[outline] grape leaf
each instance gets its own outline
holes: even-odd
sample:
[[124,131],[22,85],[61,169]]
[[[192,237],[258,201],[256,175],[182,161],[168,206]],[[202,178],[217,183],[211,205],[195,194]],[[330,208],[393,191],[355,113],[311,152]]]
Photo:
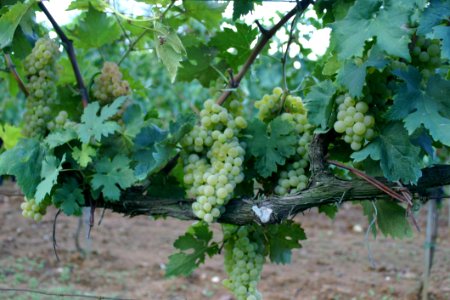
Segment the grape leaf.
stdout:
[[431,32],[432,28],[440,24],[443,20],[447,20],[450,13],[450,7],[447,1],[435,0],[430,1],[430,5],[426,8],[420,17],[418,24],[419,24],[417,30],[417,34],[424,35]]
[[241,0],[239,1],[234,1],[233,4],[233,20],[236,20],[242,16],[246,15],[254,10],[254,5],[259,2],[260,4],[260,1],[248,0]]
[[296,150],[297,140],[293,127],[288,121],[284,121],[278,116],[267,125],[255,118],[249,125],[245,133],[250,136],[246,138],[246,140],[248,147],[248,151],[256,160],[255,167],[258,173],[263,177],[267,177],[277,170],[277,165],[283,165],[286,159],[294,154]]
[[23,18],[27,13],[31,7],[36,2],[32,1],[28,1],[27,3],[23,3],[19,2],[11,6],[9,10],[3,14],[0,18],[0,49],[4,48],[10,45],[13,39],[13,37],[17,27]]
[[380,166],[383,171],[384,176],[390,181],[394,181],[401,180],[406,183],[416,183],[421,175],[421,165],[422,161],[420,157],[420,148],[412,144],[406,130],[400,122],[394,122],[385,127],[379,136],[364,148],[358,152],[354,152],[351,156],[356,162],[358,162],[370,157],[374,160],[380,160]]
[[36,191],[36,187],[40,183],[41,179],[39,174],[41,173],[41,164],[35,162],[41,162],[45,154],[45,150],[36,139],[21,139],[15,147],[0,154],[0,175],[12,175],[16,177],[18,184],[25,195],[29,199],[33,198]]
[[170,255],[166,270],[166,277],[182,275],[187,276],[191,274],[199,265],[205,261],[206,255],[210,257],[218,253],[219,249],[217,243],[211,242],[213,235],[212,231],[210,231],[205,223],[200,223],[194,226],[184,235],[179,237],[174,243],[174,247],[180,250],[180,252]]
[[342,67],[339,71],[336,80],[338,83],[344,86],[348,89],[350,95],[358,98],[362,96],[363,87],[365,83],[366,79],[366,71],[368,67],[375,67],[381,71],[388,63],[383,54],[378,48],[377,46],[374,46],[370,52],[369,58],[361,64],[359,65],[352,61],[347,61]]
[[183,0],[183,5],[185,9],[184,14],[199,21],[203,25],[207,28],[212,28],[216,27],[220,24],[223,19],[222,14],[227,7],[228,3],[222,3],[210,1],[199,1]]
[[68,143],[68,142],[77,138],[77,134],[75,130],[71,128],[65,128],[67,129],[59,130],[50,133],[44,140],[44,143],[51,149],[53,149],[64,144]]
[[103,158],[95,163],[94,167],[96,172],[93,176],[91,182],[92,189],[100,189],[105,199],[111,201],[118,201],[120,198],[120,188],[125,189],[131,186],[136,180],[132,169],[129,167],[131,160],[125,156],[121,155],[117,155],[111,160],[108,158]]
[[52,155],[47,155],[42,162],[41,175],[42,181],[38,185],[36,189],[35,198],[36,203],[39,204],[46,196],[50,194],[52,189],[57,182],[59,172],[63,169],[62,165],[65,161],[65,153],[60,161],[58,161],[58,158]]
[[306,96],[304,100],[308,113],[308,119],[310,123],[319,128],[316,130],[322,130],[319,132],[326,132],[332,124],[333,120],[332,114],[333,100],[333,96],[336,91],[336,88],[333,84],[331,80],[325,80],[312,87],[310,92]]
[[106,2],[102,0],[79,0],[75,1],[72,1],[67,9],[68,11],[77,9],[82,10],[87,10],[91,7],[92,7],[99,11],[104,11],[108,6]]
[[[413,233],[410,225],[407,220],[406,215],[405,209],[398,204],[392,201],[388,201],[378,200],[380,201],[373,202],[365,201],[361,202],[363,208],[363,212],[368,218],[371,223],[375,212],[376,207],[376,222],[378,229],[382,232],[385,237],[390,236],[393,238],[399,238],[399,239],[412,237]],[[376,237],[376,228],[374,228],[373,232]]]
[[332,24],[332,42],[336,47],[340,59],[346,59],[355,56],[361,57],[363,52],[364,46],[366,41],[376,36],[376,43],[380,48],[389,54],[403,58],[409,61],[410,57],[408,46],[410,41],[407,30],[404,25],[408,23],[409,11],[414,5],[414,1],[396,1],[392,0],[383,2],[376,0],[357,0],[354,5],[350,8],[345,18]]
[[77,182],[74,178],[70,178],[65,182],[62,185],[57,187],[53,195],[52,201],[56,207],[61,209],[65,214],[69,216],[73,215],[77,216],[81,215],[82,211],[82,206],[85,202],[83,194]]
[[295,223],[292,221],[288,221],[281,224],[269,225],[266,234],[269,241],[269,255],[272,262],[279,264],[286,264],[291,262],[292,249],[301,248],[300,240],[306,240],[306,236],[304,231],[299,224]]
[[338,211],[338,207],[334,204],[329,204],[327,205],[322,205],[318,207],[318,211],[319,213],[323,213],[331,219],[334,219]]
[[186,51],[181,41],[175,31],[170,31],[165,27],[161,24],[156,22],[155,25],[155,38],[156,52],[158,56],[166,67],[169,73],[172,82],[174,82],[178,69],[181,65],[180,63],[185,55],[186,57]]
[[81,149],[78,147],[73,148],[72,156],[75,160],[82,168],[86,168],[88,164],[92,162],[92,160],[96,155],[97,153],[95,149],[88,144],[82,144]]
[[[230,28],[225,28],[214,37],[210,41],[209,45],[215,47],[219,50],[218,56],[224,59],[229,66],[235,68],[244,63],[252,50],[251,48],[251,44],[255,39],[258,33],[258,30],[246,24],[235,23],[236,31]],[[232,49],[236,52],[231,53],[227,50]]]
[[438,75],[432,76],[428,81],[425,91],[421,89],[421,76],[418,70],[410,66],[407,70],[398,70],[393,72],[405,81],[399,88],[398,92],[394,96],[394,103],[389,112],[388,117],[395,120],[404,119],[405,127],[410,134],[423,125],[430,133],[433,138],[450,147],[450,119],[448,113],[449,109],[448,96],[450,93],[450,81],[444,79]]
[[157,173],[149,179],[150,183],[146,191],[149,197],[162,198],[168,198],[175,199],[177,198],[182,199],[185,195],[185,190],[180,185],[180,184],[175,177],[164,175],[166,174]]
[[433,28],[433,37],[436,39],[442,39],[441,56],[442,58],[449,59],[450,61],[450,27],[448,26],[440,25],[442,26],[437,26]]
[[3,147],[7,150],[12,149],[18,142],[21,137],[22,139],[21,128],[13,126],[9,124],[5,124],[4,126],[0,124],[0,137],[3,141]]
[[126,99],[125,97],[119,97],[111,104],[102,108],[99,116],[98,114],[100,107],[99,102],[93,102],[88,105],[85,109],[81,118],[81,124],[78,126],[77,131],[79,137],[82,142],[88,144],[92,137],[96,141],[100,141],[102,136],[107,136],[119,130],[120,126],[114,121],[106,121],[110,118],[116,114]]
[[187,114],[178,117],[176,121],[171,123],[169,129],[169,133],[162,131],[157,127],[153,125],[145,128],[137,135],[135,142],[134,159],[138,162],[135,170],[135,174],[138,179],[142,180],[152,173],[158,171],[168,163],[178,153],[177,149],[177,145],[184,136],[191,131],[195,123],[196,119],[193,114]]
[[208,87],[211,81],[215,80],[219,76],[218,72],[215,71],[211,65],[216,55],[217,50],[211,47],[203,46],[197,47],[191,47],[187,48],[187,53],[188,59],[181,63],[182,67],[178,72],[177,79],[179,81],[184,81],[189,82],[195,79],[197,79],[203,86]]
[[77,26],[70,32],[70,36],[75,40],[75,46],[86,49],[93,48],[99,48],[107,44],[110,44],[120,38],[121,34],[121,30],[114,18],[108,17],[107,14],[99,11],[90,6],[87,12],[84,13],[84,18],[78,22]]

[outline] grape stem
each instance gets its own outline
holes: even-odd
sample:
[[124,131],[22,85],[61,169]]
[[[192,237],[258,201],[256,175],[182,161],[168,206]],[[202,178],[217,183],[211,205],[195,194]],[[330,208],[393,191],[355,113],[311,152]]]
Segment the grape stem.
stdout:
[[[275,25],[269,30],[264,29],[258,22],[257,25],[261,31],[262,36],[257,44],[250,54],[250,55],[244,65],[239,72],[234,78],[234,83],[237,87],[240,83],[243,78],[260,53],[264,48],[269,41],[281,27],[285,25],[293,16],[304,12],[308,6],[312,3],[312,0],[302,0],[297,4],[295,8],[290,11]],[[230,95],[232,91],[230,89],[226,89],[219,97],[216,102],[220,105],[222,105]],[[233,88],[231,85],[228,87]]]
[[43,2],[39,1],[38,6],[41,10],[46,16],[52,25],[55,31],[60,38],[67,53],[73,69],[76,79],[83,106],[84,107],[88,106],[89,98],[88,93],[83,80],[78,64],[72,40],[67,37],[43,3]]
[[4,53],[5,60],[9,70],[16,81],[21,91],[28,97],[29,93],[23,81],[18,73],[14,64],[9,53]]

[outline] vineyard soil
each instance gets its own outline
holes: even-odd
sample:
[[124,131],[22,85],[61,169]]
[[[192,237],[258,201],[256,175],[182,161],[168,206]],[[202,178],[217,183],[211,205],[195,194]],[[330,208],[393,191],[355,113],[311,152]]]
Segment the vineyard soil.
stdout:
[[[219,283],[224,277],[222,256],[214,257],[187,278],[164,279],[164,265],[169,254],[173,252],[172,244],[175,238],[184,232],[186,224],[172,219],[155,221],[145,217],[127,218],[107,212],[100,227],[96,225],[92,231],[92,252],[84,259],[75,249],[73,235],[76,231],[78,220],[61,215],[58,220],[57,227],[58,252],[61,260],[58,264],[52,249],[52,219],[57,211],[50,211],[39,224],[22,218],[20,212],[21,197],[10,195],[18,192],[9,183],[0,188],[0,288],[24,288],[64,293],[92,294],[137,299],[207,299],[232,300],[232,295]],[[420,214],[419,221],[423,232],[416,233],[414,239],[403,241],[381,238],[369,240],[376,267],[371,268],[364,236],[367,222],[359,206],[350,204],[341,209],[334,222],[314,210],[297,217],[309,237],[301,250],[294,252],[291,265],[282,266],[268,265],[264,267],[260,289],[266,299],[416,299],[422,268],[426,210]],[[431,276],[431,299],[450,299],[450,230],[441,217],[439,244]],[[60,299],[55,297],[0,291],[0,299]],[[100,217],[101,211],[96,211],[96,223]],[[363,227],[363,232],[356,230],[359,226]]]

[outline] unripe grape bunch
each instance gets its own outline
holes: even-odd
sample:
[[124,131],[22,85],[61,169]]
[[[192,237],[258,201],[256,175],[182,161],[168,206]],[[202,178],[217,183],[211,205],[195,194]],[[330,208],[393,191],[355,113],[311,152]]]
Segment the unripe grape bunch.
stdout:
[[432,74],[433,74],[435,69],[441,65],[441,54],[440,41],[437,39],[432,40],[428,39],[423,36],[416,36],[415,42],[411,43],[410,49],[411,49],[412,64],[418,66],[422,70],[422,74],[427,78]]
[[231,290],[238,300],[260,300],[262,297],[257,288],[265,259],[258,244],[250,239],[249,231],[247,227],[243,226],[236,230],[234,226],[228,226],[223,228],[224,234],[224,239],[227,240],[224,247],[224,262],[225,270],[229,277],[223,281],[224,286]]
[[30,55],[27,56],[24,63],[27,77],[29,81],[27,87],[29,94],[26,105],[26,112],[24,116],[24,121],[23,134],[28,137],[41,137],[45,135],[48,122],[52,119],[51,110],[51,106],[56,102],[56,83],[57,79],[56,72],[56,61],[59,54],[58,45],[52,40],[48,38],[41,38],[36,43]]
[[244,180],[243,167],[245,150],[239,142],[238,135],[241,130],[247,127],[247,121],[241,116],[235,117],[225,108],[218,105],[211,100],[204,102],[204,107],[200,113],[201,121],[181,142],[184,149],[184,183],[188,188],[187,193],[188,197],[197,199],[192,205],[193,211],[197,217],[209,223],[220,216],[223,207],[231,198],[236,185]]
[[255,102],[255,107],[259,110],[258,117],[263,121],[267,121],[274,118],[281,111],[285,111],[281,115],[282,120],[286,121],[292,124],[298,137],[298,144],[295,156],[284,166],[285,170],[282,170],[276,186],[274,192],[278,195],[282,196],[295,193],[307,187],[309,179],[307,175],[309,163],[308,147],[312,139],[312,125],[308,123],[307,112],[300,97],[289,95],[283,96],[283,90],[279,87],[273,88],[272,95],[264,95],[260,101]]
[[29,199],[25,198],[23,203],[21,204],[22,214],[25,218],[33,219],[33,220],[37,222],[41,221],[46,212],[47,205],[43,203],[37,204],[34,199]]
[[62,129],[75,124],[74,122],[70,120],[68,115],[67,111],[63,110],[61,110],[58,114],[53,120],[48,123],[48,129],[52,131],[53,130],[55,130]]
[[118,97],[123,96],[129,94],[130,90],[128,81],[122,79],[123,76],[117,64],[113,62],[105,62],[101,71],[101,74],[94,79],[93,96],[103,105],[109,104]]
[[343,140],[350,145],[352,150],[356,151],[360,150],[365,143],[371,140],[375,137],[375,132],[373,128],[375,124],[375,119],[372,115],[368,114],[369,107],[367,103],[363,101],[357,101],[348,95],[341,95],[335,100],[338,105],[337,121],[334,124],[334,130],[338,133],[343,134]]

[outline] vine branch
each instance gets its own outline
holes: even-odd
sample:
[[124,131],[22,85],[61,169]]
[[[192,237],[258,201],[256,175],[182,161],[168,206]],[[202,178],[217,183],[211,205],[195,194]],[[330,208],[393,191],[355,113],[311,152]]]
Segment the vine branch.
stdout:
[[[239,72],[234,78],[234,83],[237,88],[245,75],[257,57],[264,48],[269,41],[279,29],[287,23],[292,17],[298,13],[303,13],[312,1],[313,0],[303,0],[293,9],[286,14],[280,21],[269,30],[263,29],[261,38],[251,53],[244,65]],[[217,104],[222,105],[226,100],[232,92],[230,89],[226,89],[219,97],[217,100]],[[257,24],[260,29],[263,27],[257,22]]]
[[26,87],[23,81],[18,73],[14,64],[9,53],[4,53],[4,55],[6,62],[8,68],[10,72],[18,84],[19,87],[22,92],[27,96],[29,95],[28,89]]
[[89,99],[88,93],[81,74],[76,57],[75,51],[74,49],[72,40],[67,37],[43,3],[43,2],[39,1],[38,6],[46,16],[52,25],[57,34],[60,38],[66,51],[67,51],[68,55],[70,61],[75,75],[78,86],[79,91],[82,99],[82,103],[85,108],[88,105]]

